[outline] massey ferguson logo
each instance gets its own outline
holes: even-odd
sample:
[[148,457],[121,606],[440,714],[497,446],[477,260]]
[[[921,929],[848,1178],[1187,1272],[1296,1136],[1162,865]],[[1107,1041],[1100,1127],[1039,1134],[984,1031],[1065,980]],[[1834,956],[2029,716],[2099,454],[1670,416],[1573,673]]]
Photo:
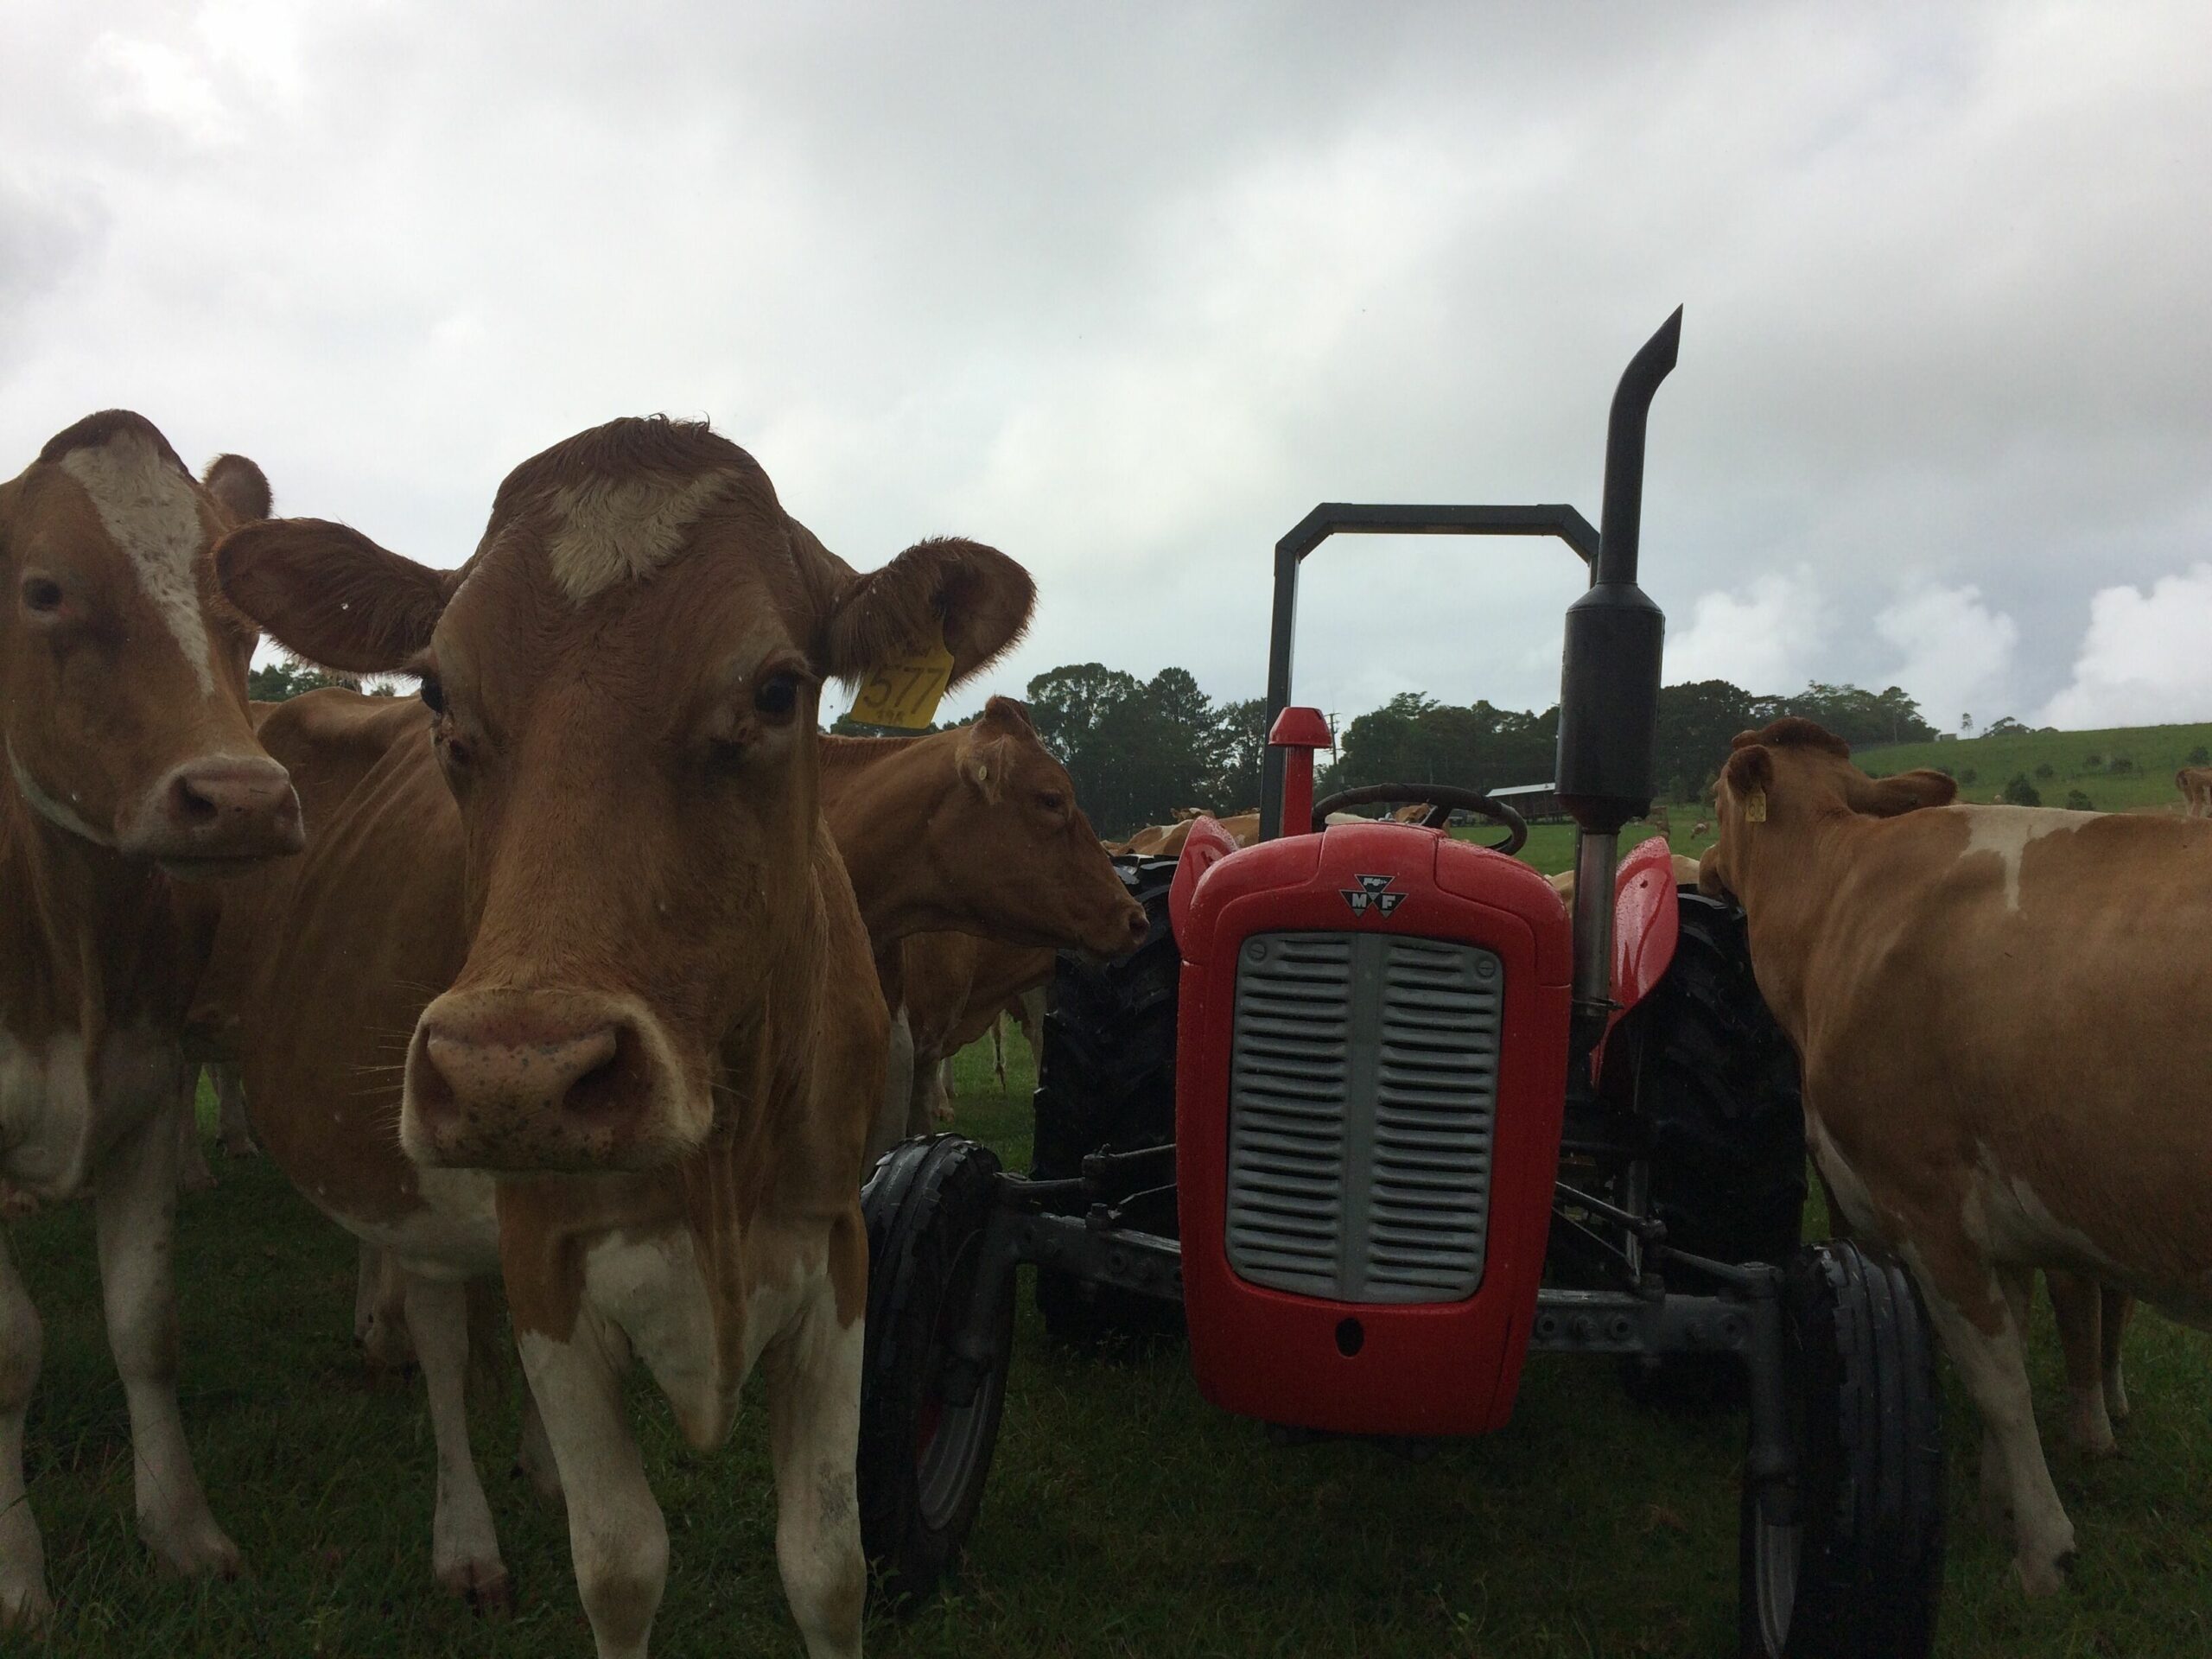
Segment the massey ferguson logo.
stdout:
[[1339,890],[1356,916],[1365,916],[1371,910],[1385,917],[1392,913],[1406,895],[1401,892],[1388,891],[1395,877],[1385,874],[1376,875],[1359,874],[1355,877],[1357,887]]

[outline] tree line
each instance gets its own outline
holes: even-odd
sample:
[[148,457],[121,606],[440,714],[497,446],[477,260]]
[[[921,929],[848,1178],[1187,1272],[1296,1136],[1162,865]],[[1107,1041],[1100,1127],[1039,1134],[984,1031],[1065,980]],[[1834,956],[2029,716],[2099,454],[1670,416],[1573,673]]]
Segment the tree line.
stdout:
[[[1147,679],[1095,662],[1056,667],[1029,680],[1027,702],[1041,741],[1069,767],[1080,800],[1100,834],[1116,838],[1192,806],[1226,814],[1257,805],[1266,735],[1264,699],[1212,700],[1185,668],[1168,666]],[[1482,700],[1464,707],[1409,691],[1338,728],[1337,753],[1319,780],[1323,790],[1381,783],[1449,783],[1484,789],[1548,781],[1554,773],[1558,708],[1535,712],[1501,709]],[[1656,760],[1663,799],[1684,804],[1703,799],[1735,734],[1789,714],[1807,716],[1858,747],[1931,740],[1938,734],[1905,691],[1814,683],[1796,695],[1756,695],[1720,679],[1663,687],[1659,700]],[[279,702],[321,685],[353,683],[308,667],[277,662],[251,671],[248,693],[257,701]],[[365,687],[373,695],[394,695],[391,682],[380,679]],[[872,731],[841,719],[832,731]]]
[[[1057,667],[1029,681],[1027,699],[1040,738],[1070,768],[1080,799],[1102,835],[1118,836],[1192,805],[1226,813],[1257,804],[1265,734],[1264,701],[1255,698],[1215,702],[1181,667],[1165,668],[1147,680],[1095,663]],[[1322,775],[1322,789],[1390,782],[1443,782],[1485,789],[1549,781],[1554,775],[1558,727],[1557,706],[1537,712],[1501,709],[1482,700],[1463,707],[1409,691],[1338,728],[1337,756]],[[1789,714],[1811,718],[1858,747],[1931,740],[1937,734],[1909,695],[1894,685],[1877,693],[1847,684],[1813,683],[1794,695],[1755,694],[1719,679],[1664,687],[1659,699],[1656,766],[1663,799],[1689,803],[1704,798],[1735,734]]]

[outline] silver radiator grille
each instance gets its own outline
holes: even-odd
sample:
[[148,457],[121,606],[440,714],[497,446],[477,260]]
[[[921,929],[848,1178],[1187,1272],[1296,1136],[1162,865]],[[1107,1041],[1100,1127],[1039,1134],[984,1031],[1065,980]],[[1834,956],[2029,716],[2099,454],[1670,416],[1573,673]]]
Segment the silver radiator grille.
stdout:
[[1495,954],[1461,944],[1371,933],[1306,932],[1255,935],[1242,948],[1236,999],[1229,1133],[1227,1249],[1231,1265],[1248,1281],[1289,1292],[1351,1301],[1402,1303],[1458,1300],[1473,1294],[1481,1282],[1486,1230],[1503,976]]

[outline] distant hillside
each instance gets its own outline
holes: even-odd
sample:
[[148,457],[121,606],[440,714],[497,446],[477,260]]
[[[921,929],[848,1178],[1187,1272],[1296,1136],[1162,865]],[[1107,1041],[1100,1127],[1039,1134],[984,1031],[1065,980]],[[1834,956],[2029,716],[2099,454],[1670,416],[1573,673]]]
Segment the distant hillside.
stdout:
[[2152,806],[2181,806],[2173,775],[2182,766],[2204,764],[2212,752],[2212,722],[2089,731],[2049,732],[1863,748],[1855,752],[1854,760],[1871,775],[1884,776],[1925,766],[1945,769],[1960,780],[1961,799],[1987,803],[2016,775],[2025,775],[2048,806],[2066,806],[2070,791],[2081,791],[2096,810],[2120,810]]

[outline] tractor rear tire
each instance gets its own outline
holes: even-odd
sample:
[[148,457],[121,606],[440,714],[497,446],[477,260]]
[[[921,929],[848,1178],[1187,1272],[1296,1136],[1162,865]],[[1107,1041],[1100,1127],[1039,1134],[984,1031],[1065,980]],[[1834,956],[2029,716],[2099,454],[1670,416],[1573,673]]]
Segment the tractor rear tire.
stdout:
[[[995,1307],[974,1307],[974,1294],[995,1196],[999,1160],[988,1148],[954,1135],[903,1142],[881,1159],[861,1193],[870,1255],[858,1462],[858,1496],[864,1550],[887,1601],[894,1605],[927,1598],[956,1565],[982,1503],[1003,1409],[1013,1328],[1013,1276]],[[985,1323],[991,1362],[981,1368],[963,1363],[953,1344],[970,1319]]]
[[[1042,1179],[1077,1179],[1085,1157],[1105,1147],[1128,1152],[1173,1143],[1175,1133],[1175,1051],[1180,960],[1167,916],[1167,897],[1177,860],[1122,856],[1113,861],[1130,893],[1143,906],[1150,925],[1143,943],[1131,954],[1106,962],[1064,952],[1055,977],[1038,1062],[1032,1176]],[[1048,1332],[1057,1340],[1085,1345],[1176,1334],[1182,1329],[1179,1307],[1113,1287],[1089,1283],[1064,1270],[1038,1269],[1036,1302]]]
[[1611,1090],[1613,1061],[1625,1060],[1649,1153],[1652,1212],[1666,1225],[1669,1245],[1726,1263],[1787,1264],[1799,1245],[1806,1190],[1806,1148],[1798,1056],[1767,1007],[1752,976],[1744,914],[1733,906],[1686,889],[1677,893],[1681,942],[1661,983],[1624,1018],[1608,1046],[1605,1083]]
[[1739,1650],[1745,1659],[1921,1659],[1933,1649],[1944,1558],[1944,1448],[1934,1343],[1909,1275],[1894,1260],[1836,1241],[1805,1247],[1789,1265],[1782,1291],[1796,1472],[1796,1521],[1782,1527],[1765,1520],[1750,1481],[1745,1486],[1739,1530]]

